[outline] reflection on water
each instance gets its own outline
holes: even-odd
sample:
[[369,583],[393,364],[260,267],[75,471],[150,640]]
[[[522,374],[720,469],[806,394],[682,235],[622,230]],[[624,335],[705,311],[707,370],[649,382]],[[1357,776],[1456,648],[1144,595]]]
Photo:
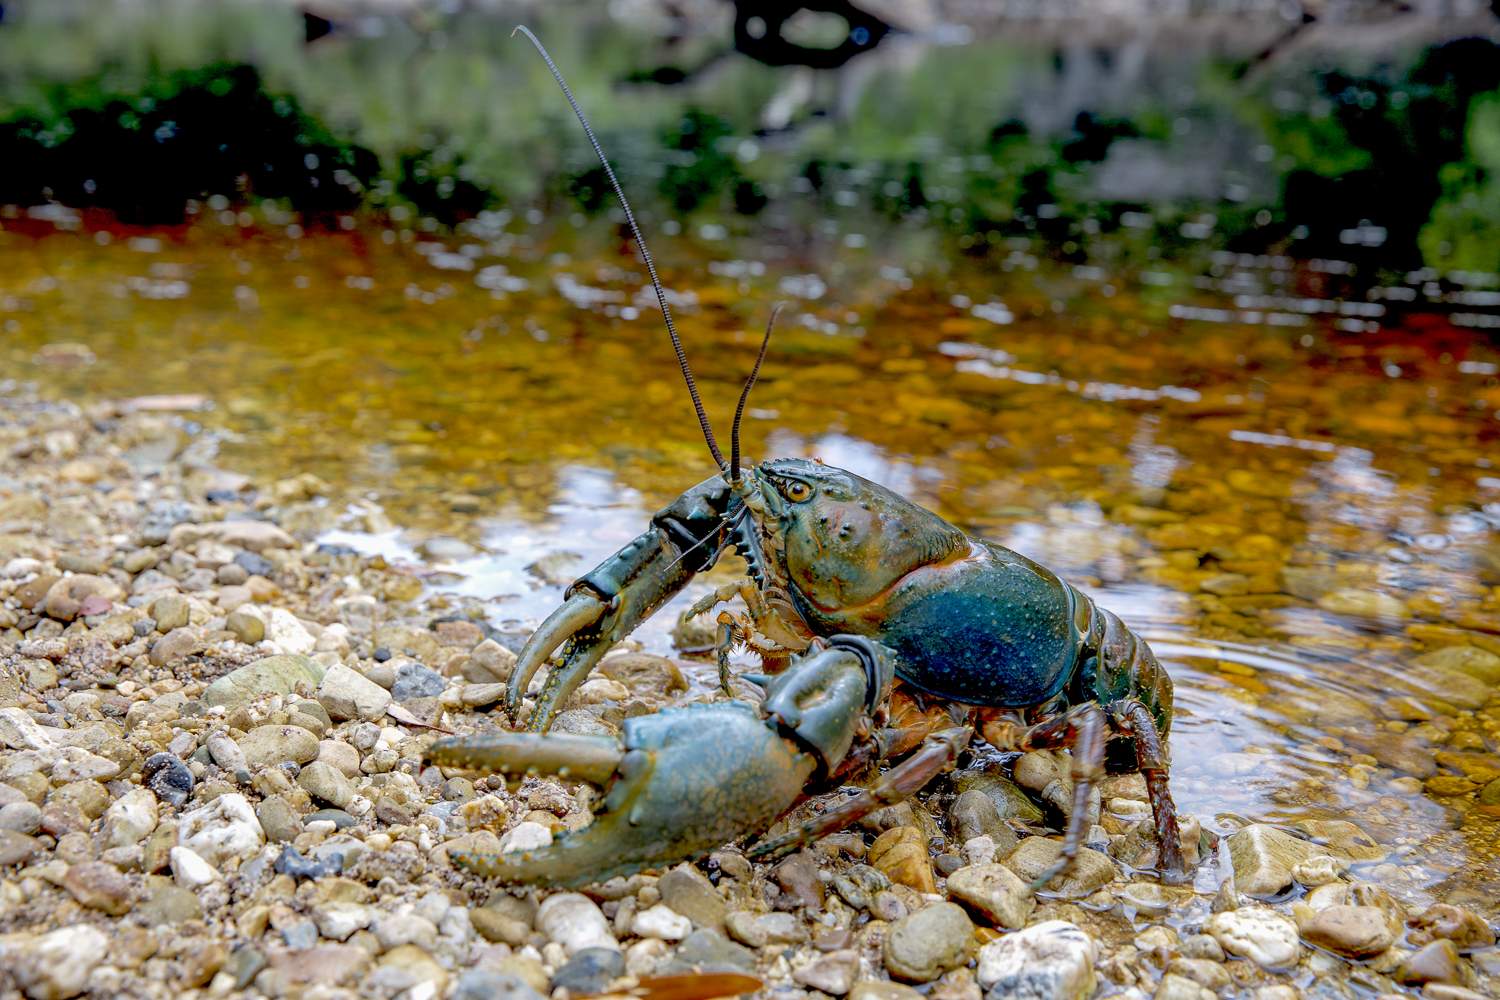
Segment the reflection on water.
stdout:
[[[745,427],[750,455],[813,454],[896,488],[968,528],[1048,563],[1150,638],[1176,678],[1175,781],[1181,807],[1221,825],[1242,814],[1298,824],[1351,816],[1399,853],[1380,879],[1414,895],[1500,892],[1499,810],[1479,798],[1500,775],[1500,474],[1492,467],[1500,432],[1500,350],[1446,307],[1456,286],[1413,274],[1401,291],[1341,300],[1325,282],[1330,268],[1226,256],[1203,273],[1117,270],[1107,276],[1044,264],[1009,272],[985,261],[911,275],[896,238],[750,268],[751,248],[677,241],[665,262],[711,412],[726,418],[775,295],[798,295],[768,360]],[[711,471],[638,268],[624,252],[528,225],[462,231],[439,245],[400,229],[291,234],[285,225],[201,223],[168,232],[56,231],[29,219],[0,229],[0,363],[10,375],[79,397],[202,392],[213,407],[191,415],[211,428],[225,465],[271,481],[311,471],[350,505],[298,508],[285,519],[308,536],[421,566],[431,587],[481,607],[502,630],[522,632],[558,603],[564,583],[646,527],[650,513]],[[706,585],[702,580],[639,633],[646,646],[666,652],[675,613]],[[1470,294],[1463,309],[1489,317],[1496,303]]]

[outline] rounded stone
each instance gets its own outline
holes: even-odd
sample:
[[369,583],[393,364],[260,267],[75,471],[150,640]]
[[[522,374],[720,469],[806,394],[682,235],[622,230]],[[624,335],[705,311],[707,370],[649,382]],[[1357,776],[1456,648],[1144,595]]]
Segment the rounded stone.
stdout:
[[968,961],[972,949],[974,932],[973,924],[963,908],[954,903],[938,903],[898,920],[887,931],[883,945],[884,963],[892,975],[905,981],[919,983],[928,982]]
[[273,767],[289,760],[303,765],[316,759],[319,749],[319,742],[316,736],[303,727],[288,725],[263,725],[255,728],[236,741],[252,771]]

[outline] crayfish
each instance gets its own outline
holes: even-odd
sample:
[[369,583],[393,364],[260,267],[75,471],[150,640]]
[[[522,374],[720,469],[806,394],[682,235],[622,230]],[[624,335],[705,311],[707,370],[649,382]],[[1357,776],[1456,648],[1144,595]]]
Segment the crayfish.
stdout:
[[[614,172],[559,70],[531,32],[519,27],[538,49],[572,106],[619,197],[654,288],[709,450],[719,470],[656,514],[647,530],[578,581],[525,645],[508,681],[507,705],[515,718],[534,676],[558,651],[523,732],[438,741],[428,753],[435,764],[508,773],[547,772],[592,783],[606,790],[591,824],[542,848],[499,855],[453,854],[458,863],[506,881],[576,885],[672,863],[764,831],[806,796],[838,786],[884,761],[897,762],[865,789],[778,837],[750,847],[751,858],[775,858],[915,793],[951,766],[976,736],[1000,751],[1069,748],[1073,800],[1060,861],[1035,883],[1040,887],[1072,866],[1084,834],[1090,785],[1107,771],[1143,774],[1153,812],[1161,876],[1178,882],[1186,876],[1168,774],[1166,742],[1172,715],[1172,681],[1144,642],[1110,612],[1042,566],[988,540],[975,538],[880,485],[813,460],[786,458],[741,464],[739,424],[768,345],[771,323],[738,403],[727,462],[713,434],[649,252]],[[690,705],[625,720],[622,738],[546,734],[560,707],[610,648],[729,550],[745,559],[748,578],[711,592],[695,611],[742,596],[748,611],[719,615],[719,680],[729,694],[729,650],[737,642],[761,654],[768,673],[747,678],[765,689],[761,702],[730,700]]]

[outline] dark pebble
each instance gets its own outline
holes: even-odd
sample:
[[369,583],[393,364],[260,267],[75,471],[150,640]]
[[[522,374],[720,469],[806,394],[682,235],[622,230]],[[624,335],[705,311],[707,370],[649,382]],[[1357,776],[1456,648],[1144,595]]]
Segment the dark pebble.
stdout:
[[148,618],[135,621],[132,626],[132,631],[137,638],[143,638],[149,636],[154,633],[156,626],[155,620]]
[[186,503],[157,501],[151,504],[142,523],[140,531],[140,539],[145,546],[158,545],[166,542],[172,528],[178,524],[185,523],[193,520],[195,516],[193,508]]
[[395,681],[391,691],[396,701],[404,702],[419,698],[436,697],[442,693],[446,685],[442,675],[416,662],[408,662],[397,668]]
[[755,969],[757,959],[755,953],[713,930],[704,928],[693,932],[655,971],[659,974],[666,975],[705,972],[749,972]]
[[941,875],[947,876],[965,865],[965,860],[960,856],[950,853],[938,854],[935,860],[935,866]]
[[246,551],[242,551],[236,554],[233,561],[252,575],[269,576],[275,571],[275,566],[267,559],[259,554]]
[[162,801],[181,807],[191,795],[194,785],[193,775],[186,765],[176,755],[166,752],[161,752],[148,757],[143,766],[143,783]]
[[609,983],[624,972],[624,959],[620,952],[604,948],[585,948],[578,952],[556,972],[550,983],[551,989],[565,988],[574,994],[602,992]]
[[358,555],[358,551],[350,546],[336,543],[320,543],[315,550],[318,554],[334,558]]
[[382,646],[375,649],[373,653],[373,659],[378,662],[388,662],[393,656],[391,649]]
[[279,874],[285,874],[297,879],[315,879],[338,874],[343,870],[342,857],[314,860],[306,858],[289,845],[283,848],[274,865],[275,871]]
[[450,1000],[541,1000],[538,994],[518,976],[490,969],[470,968],[460,975],[450,996]]
[[215,504],[232,503],[239,499],[239,495],[236,491],[224,489],[212,489],[205,492],[205,501]]
[[339,831],[356,825],[356,819],[350,814],[343,810],[337,809],[323,809],[304,816],[304,822],[309,823],[317,821],[332,821]]

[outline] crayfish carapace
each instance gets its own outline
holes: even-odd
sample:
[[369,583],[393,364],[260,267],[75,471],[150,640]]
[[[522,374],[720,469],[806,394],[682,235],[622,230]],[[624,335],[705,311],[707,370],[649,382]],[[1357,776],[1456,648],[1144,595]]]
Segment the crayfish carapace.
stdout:
[[[654,286],[699,422],[720,474],[694,486],[657,514],[646,531],[569,587],[565,602],[532,635],[509,678],[508,707],[516,718],[533,677],[560,649],[529,716],[529,732],[437,741],[427,755],[434,764],[517,774],[542,771],[597,784],[605,793],[592,824],[541,849],[498,855],[454,854],[457,863],[509,881],[578,885],[694,857],[734,840],[760,834],[804,797],[836,786],[883,761],[895,761],[872,785],[783,836],[751,847],[751,857],[776,857],[916,792],[952,765],[976,736],[1000,750],[1070,749],[1073,801],[1060,862],[1036,881],[1042,886],[1072,865],[1084,835],[1090,786],[1107,771],[1140,771],[1147,782],[1163,878],[1187,877],[1167,774],[1166,740],[1172,716],[1172,682],[1145,643],[1114,615],[1043,567],[1004,547],[973,537],[875,482],[814,461],[789,457],[741,466],[738,427],[767,342],[739,399],[728,462],[716,443],[648,250],[615,175],[559,71],[530,31],[519,28],[542,54],[582,124],[622,204]],[[728,690],[728,645],[744,642],[780,671],[757,679],[765,698],[691,705],[626,720],[621,739],[545,734],[558,710],[608,650],[729,550],[745,558],[749,578],[710,594],[709,604],[743,594],[748,613],[720,615],[720,677]]]

